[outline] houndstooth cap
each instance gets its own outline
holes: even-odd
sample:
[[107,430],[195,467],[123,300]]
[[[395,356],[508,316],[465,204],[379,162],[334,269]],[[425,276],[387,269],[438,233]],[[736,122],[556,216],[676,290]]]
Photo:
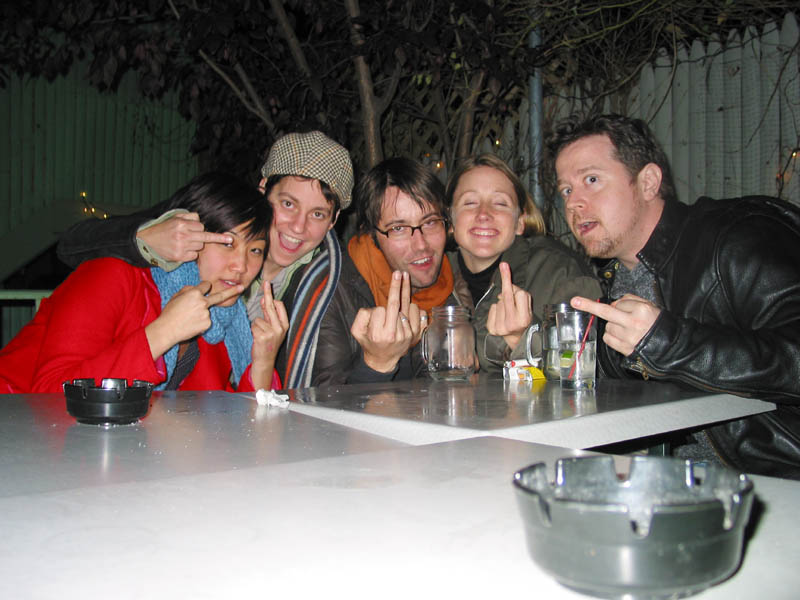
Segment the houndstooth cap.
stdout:
[[350,205],[354,180],[352,164],[348,151],[342,146],[319,131],[313,131],[306,133],[290,133],[277,140],[271,148],[266,162],[262,168],[263,177],[268,178],[273,175],[294,175],[312,178],[325,182],[340,199],[340,208],[345,209]]

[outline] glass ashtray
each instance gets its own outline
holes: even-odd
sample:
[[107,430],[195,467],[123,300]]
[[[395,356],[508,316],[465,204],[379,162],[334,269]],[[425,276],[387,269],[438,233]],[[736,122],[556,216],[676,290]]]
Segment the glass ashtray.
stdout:
[[80,423],[98,425],[120,425],[133,423],[145,416],[149,408],[153,384],[146,381],[134,380],[130,386],[125,379],[104,378],[99,387],[95,385],[95,379],[75,379],[71,382],[63,382],[63,389],[65,394],[67,411]]
[[690,461],[667,457],[634,456],[628,474],[618,474],[612,456],[562,458],[557,461],[554,481],[549,480],[545,463],[534,464],[515,473],[513,482],[520,512],[524,523],[529,554],[538,565],[565,586],[590,595],[607,598],[648,599],[679,598],[694,594],[731,576],[737,569],[741,559],[745,527],[749,519],[753,498],[753,484],[746,476],[720,466],[695,464]]

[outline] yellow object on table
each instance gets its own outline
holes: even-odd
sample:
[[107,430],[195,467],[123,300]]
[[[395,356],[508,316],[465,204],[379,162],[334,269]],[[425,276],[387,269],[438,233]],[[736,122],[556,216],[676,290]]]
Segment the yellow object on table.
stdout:
[[523,381],[544,380],[545,376],[543,372],[538,366],[538,359],[536,364],[532,364],[526,360],[511,360],[504,363],[504,380],[518,380]]

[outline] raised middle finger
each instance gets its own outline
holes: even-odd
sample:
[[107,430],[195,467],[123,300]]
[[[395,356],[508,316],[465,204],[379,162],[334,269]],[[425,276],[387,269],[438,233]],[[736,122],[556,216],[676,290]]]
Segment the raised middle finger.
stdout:
[[412,334],[415,338],[419,333],[421,329],[421,320],[419,307],[414,303],[410,303],[406,313]]
[[514,302],[514,288],[512,282],[510,267],[507,262],[501,262],[499,266],[501,278],[501,287],[502,301],[508,306],[513,306]]
[[410,277],[408,272],[403,272],[403,276],[401,290],[401,302],[400,311],[405,315],[410,317],[409,312],[409,307],[411,303],[411,290]]
[[403,277],[401,271],[394,271],[392,275],[392,279],[390,284],[385,315],[384,325],[389,326],[394,326],[400,312],[400,299]]

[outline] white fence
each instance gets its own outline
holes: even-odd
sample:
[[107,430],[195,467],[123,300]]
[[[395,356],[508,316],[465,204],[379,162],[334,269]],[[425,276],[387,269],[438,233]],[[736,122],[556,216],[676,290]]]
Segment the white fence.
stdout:
[[[751,27],[743,35],[733,30],[726,39],[706,44],[696,42],[689,47],[682,47],[673,55],[663,52],[655,62],[642,70],[637,86],[624,98],[613,99],[625,114],[641,118],[648,122],[671,160],[679,199],[690,204],[703,195],[719,198],[756,194],[779,196],[800,206],[800,38],[796,16],[789,12],[781,23],[767,25],[760,31]],[[560,117],[586,108],[574,95],[571,100],[559,102],[557,112]],[[608,98],[605,110],[613,104]]]
[[630,114],[648,120],[670,156],[680,199],[691,204],[701,194],[721,198],[753,194],[777,195],[800,205],[800,160],[797,156],[800,145],[800,77],[798,43],[798,24],[795,16],[789,13],[780,25],[769,25],[760,32],[751,27],[742,35],[733,31],[723,45],[716,41],[705,46],[697,41],[689,48],[681,48],[675,57],[660,56],[655,65],[644,68],[637,88],[629,98]]

